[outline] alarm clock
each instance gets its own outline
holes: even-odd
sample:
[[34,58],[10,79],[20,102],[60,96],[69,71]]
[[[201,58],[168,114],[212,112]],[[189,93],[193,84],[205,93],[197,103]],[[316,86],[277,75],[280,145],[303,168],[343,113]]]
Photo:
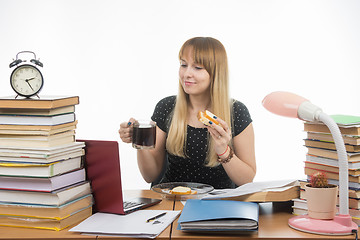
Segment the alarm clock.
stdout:
[[[10,68],[15,67],[11,74],[10,79],[10,84],[12,88],[17,94],[16,99],[19,95],[24,97],[29,98],[36,95],[39,98],[38,94],[41,90],[45,81],[41,72],[37,66],[43,67],[43,64],[38,60],[36,60],[36,56],[34,52],[28,51],[22,51],[17,54],[15,59],[9,66]],[[26,60],[22,60],[18,58],[19,54],[23,54],[24,53],[31,53],[35,57],[28,62]]]

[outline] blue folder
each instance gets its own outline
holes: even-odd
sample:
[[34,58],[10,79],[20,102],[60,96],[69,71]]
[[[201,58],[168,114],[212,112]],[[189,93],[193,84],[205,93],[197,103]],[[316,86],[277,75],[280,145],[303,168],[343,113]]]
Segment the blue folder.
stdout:
[[186,231],[254,231],[258,230],[259,207],[257,203],[226,200],[208,200],[188,199],[178,220],[178,229]]

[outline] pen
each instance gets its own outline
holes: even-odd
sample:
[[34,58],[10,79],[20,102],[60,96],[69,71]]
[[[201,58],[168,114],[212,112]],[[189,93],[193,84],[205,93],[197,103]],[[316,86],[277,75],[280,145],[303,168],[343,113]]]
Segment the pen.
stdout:
[[153,217],[150,218],[145,221],[148,222],[149,222],[159,218],[165,215],[167,213],[165,212],[163,213],[162,213]]

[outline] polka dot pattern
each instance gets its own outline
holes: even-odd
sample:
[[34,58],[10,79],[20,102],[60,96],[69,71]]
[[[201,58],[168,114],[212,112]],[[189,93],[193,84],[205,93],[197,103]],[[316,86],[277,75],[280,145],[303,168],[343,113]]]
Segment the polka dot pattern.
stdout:
[[[188,158],[184,158],[168,154],[168,165],[163,178],[160,182],[193,182],[209,184],[218,189],[235,187],[231,180],[227,175],[222,165],[211,168],[205,166],[206,153],[208,148],[207,144],[208,132],[206,128],[195,128],[188,125],[187,128],[186,154]],[[171,96],[160,100],[155,109],[152,118],[153,121],[157,122],[157,126],[163,131],[168,132],[168,127],[171,120],[171,114],[174,107],[175,106],[176,96]],[[233,116],[234,121],[233,126],[233,136],[235,136],[242,132],[252,121],[249,113],[245,105],[238,101],[234,101],[233,106]]]

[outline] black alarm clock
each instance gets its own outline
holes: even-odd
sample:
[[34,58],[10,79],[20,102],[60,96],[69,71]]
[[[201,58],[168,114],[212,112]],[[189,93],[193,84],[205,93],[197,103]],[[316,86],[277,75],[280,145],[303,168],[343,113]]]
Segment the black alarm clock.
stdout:
[[[44,79],[42,74],[38,67],[43,67],[43,65],[40,61],[36,59],[35,53],[30,51],[22,51],[17,54],[15,59],[9,66],[10,68],[15,67],[11,74],[10,79],[10,84],[12,88],[18,96],[22,96],[28,98],[37,95],[39,98],[38,94],[42,88],[44,83]],[[26,60],[22,60],[18,58],[19,54],[23,54],[24,53],[31,53],[35,57],[28,62]]]

